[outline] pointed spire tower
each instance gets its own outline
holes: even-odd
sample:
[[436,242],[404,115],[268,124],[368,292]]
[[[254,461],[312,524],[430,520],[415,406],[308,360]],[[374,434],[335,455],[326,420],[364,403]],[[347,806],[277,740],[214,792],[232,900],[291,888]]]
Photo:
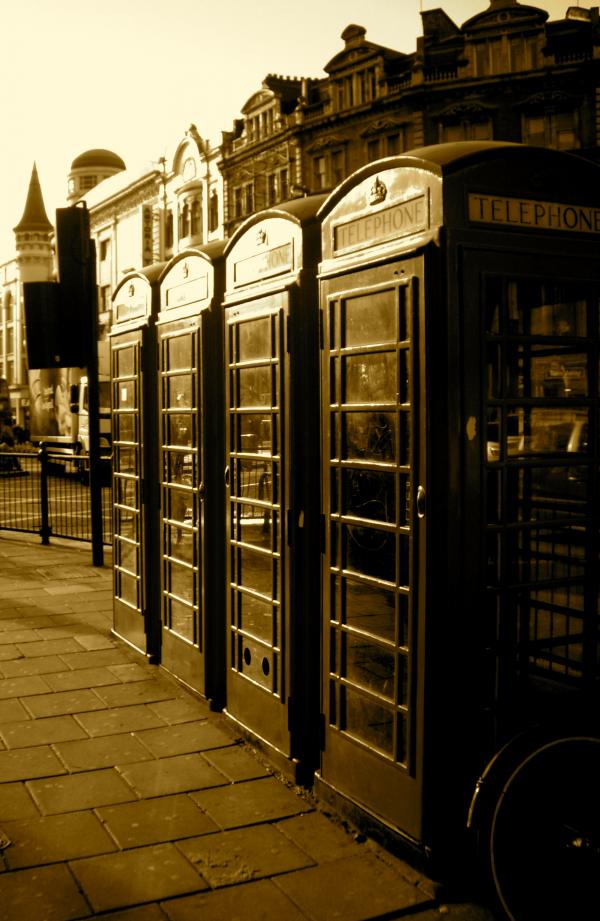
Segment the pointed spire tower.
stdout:
[[54,229],[48,218],[45,208],[36,165],[34,162],[23,214],[18,224],[13,228],[16,240],[17,259],[20,269],[21,281],[46,281],[52,278],[54,267],[52,244]]

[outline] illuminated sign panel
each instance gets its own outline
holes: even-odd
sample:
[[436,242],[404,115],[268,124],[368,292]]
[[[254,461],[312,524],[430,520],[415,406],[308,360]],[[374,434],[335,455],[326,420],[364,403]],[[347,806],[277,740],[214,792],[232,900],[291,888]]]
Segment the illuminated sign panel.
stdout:
[[121,322],[146,315],[148,302],[147,298],[147,294],[145,290],[138,290],[135,283],[131,281],[120,293],[122,299],[115,302],[114,307],[117,321]]
[[168,288],[166,294],[166,308],[172,309],[197,301],[204,301],[208,296],[208,276],[204,275],[195,279]]
[[289,242],[251,256],[234,263],[234,284],[240,285],[277,275],[289,271],[293,268],[293,243]]
[[389,207],[337,225],[333,231],[333,252],[353,250],[365,244],[374,243],[409,235],[425,230],[429,227],[429,216],[428,199],[424,193],[410,199],[397,203]]
[[470,193],[468,197],[468,219],[473,222],[535,229],[587,233],[600,233],[600,209],[583,205],[559,203],[507,197]]

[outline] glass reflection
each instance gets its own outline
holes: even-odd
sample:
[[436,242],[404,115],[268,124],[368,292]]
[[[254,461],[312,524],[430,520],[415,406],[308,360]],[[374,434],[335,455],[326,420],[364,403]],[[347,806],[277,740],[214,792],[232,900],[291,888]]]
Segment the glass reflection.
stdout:
[[123,540],[116,541],[116,556],[118,565],[132,573],[138,573],[137,556],[137,547],[135,543],[131,543]]
[[116,383],[114,388],[115,392],[115,409],[126,409],[135,408],[136,404],[136,389],[134,381],[121,381]]
[[168,516],[172,521],[192,526],[194,522],[193,507],[194,496],[191,492],[171,487],[165,489]]
[[167,396],[166,403],[167,407],[171,409],[176,408],[185,409],[193,407],[194,403],[193,394],[193,385],[194,379],[192,375],[178,375],[176,376],[169,376],[166,380]]
[[169,414],[167,417],[167,436],[168,444],[176,446],[186,446],[191,447],[193,443],[193,423],[191,414]]
[[391,641],[395,641],[395,596],[393,592],[378,588],[365,583],[356,582],[349,579],[344,579],[345,607],[345,621],[347,625]]
[[181,451],[167,451],[164,458],[166,465],[165,477],[168,482],[191,486],[196,482],[195,477],[195,455],[190,453],[185,453]]
[[273,639],[273,610],[271,605],[258,599],[244,593],[240,593],[241,607],[240,618],[241,616],[241,629],[266,642],[271,643]]
[[116,440],[123,442],[136,442],[136,417],[131,413],[120,413],[115,416],[116,422]]
[[263,461],[256,461],[241,459],[234,465],[234,478],[232,486],[232,494],[245,499],[252,499],[262,502],[272,502],[272,483],[271,464]]
[[378,521],[391,522],[395,520],[395,477],[393,473],[386,473],[377,471],[357,469],[348,469],[343,472],[344,488],[344,513],[353,516]]
[[245,361],[262,358],[271,358],[270,316],[237,324],[238,336],[238,361]]
[[194,571],[186,567],[178,565],[172,561],[167,564],[168,585],[170,593],[176,596],[180,599],[191,603],[195,600],[194,581]]
[[588,436],[587,414],[576,414],[566,410],[545,407],[539,408],[520,407],[509,411],[507,418],[507,455],[516,455],[564,453],[587,454],[589,449]]
[[135,510],[138,506],[138,483],[137,479],[131,479],[119,476],[115,476],[113,485],[114,495],[114,500],[118,505],[127,506]]
[[114,455],[115,459],[115,470],[120,473],[133,474],[137,473],[136,462],[136,447],[119,446],[115,447]]
[[125,602],[137,608],[138,606],[138,582],[135,576],[126,573],[118,569],[117,574],[117,580],[118,586],[117,595]]
[[137,513],[128,509],[115,508],[115,522],[116,534],[127,538],[137,543],[139,539],[137,531],[138,518]]
[[347,688],[341,688],[345,701],[345,731],[389,756],[393,755],[393,715],[392,711]]
[[195,642],[194,630],[195,612],[190,606],[173,598],[168,598],[168,604],[170,627],[172,631],[190,642]]
[[271,453],[272,445],[271,417],[263,414],[245,413],[238,416],[239,424],[239,441],[237,450],[247,453]]
[[270,550],[273,544],[273,524],[270,511],[245,504],[236,504],[233,508],[232,538],[257,547],[261,547]]
[[395,553],[396,539],[394,534],[372,527],[364,527],[344,525],[346,552],[346,562],[347,568],[362,574],[382,579],[392,583],[396,583],[396,570]]
[[381,695],[390,699],[394,698],[394,655],[387,649],[370,641],[363,637],[349,633],[343,633],[343,641],[345,650],[346,672],[346,678],[354,684],[375,691]]
[[168,338],[166,343],[167,349],[166,369],[171,370],[188,369],[193,367],[194,364],[193,359],[192,336],[188,334]]
[[345,384],[344,389],[343,402],[356,404],[367,403],[396,402],[397,397],[396,374],[396,352],[378,352],[369,354],[348,356],[343,359]]
[[396,419],[394,413],[370,412],[344,412],[343,417],[344,428],[345,458],[366,458],[376,460],[395,460],[396,430]]
[[122,377],[133,376],[135,372],[135,351],[134,347],[128,347],[115,350],[116,377]]
[[193,531],[173,525],[168,524],[165,529],[165,544],[167,555],[171,556],[172,558],[191,565],[195,564],[195,543]]
[[258,592],[268,597],[274,597],[274,570],[277,564],[271,555],[253,551],[246,548],[238,548],[238,583],[245,587]]
[[396,340],[396,298],[394,290],[389,290],[348,298],[343,303],[344,314],[345,346],[352,346],[385,342]]
[[245,407],[264,406],[271,407],[271,366],[263,366],[258,367],[240,369],[238,373],[239,389],[239,407]]
[[508,396],[522,396],[540,398],[573,398],[587,396],[588,391],[587,374],[587,354],[558,348],[520,343],[512,346],[508,353]]

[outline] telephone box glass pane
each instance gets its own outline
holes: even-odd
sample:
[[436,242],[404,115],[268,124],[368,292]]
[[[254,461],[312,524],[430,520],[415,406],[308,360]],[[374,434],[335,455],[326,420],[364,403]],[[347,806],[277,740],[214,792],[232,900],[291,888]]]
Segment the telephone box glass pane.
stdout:
[[349,470],[344,471],[344,485],[343,510],[345,514],[359,518],[382,522],[394,522],[396,517],[396,510],[395,493],[396,479],[393,473],[386,473],[370,470]]
[[266,366],[245,368],[239,370],[238,374],[239,386],[239,407],[245,407],[261,406],[270,407],[272,399],[271,374],[271,369],[269,365]]
[[394,714],[392,709],[374,700],[359,694],[349,687],[345,687],[343,696],[345,700],[345,719],[342,725],[346,732],[385,754],[391,757],[393,753]]
[[346,412],[343,417],[344,427],[344,441],[345,451],[343,456],[348,459],[359,458],[388,461],[396,458],[396,417],[394,413],[372,412]]
[[382,589],[365,583],[355,582],[349,579],[345,579],[345,621],[347,625],[368,634],[393,642],[396,638],[396,629],[395,596],[394,592]]
[[372,353],[350,356],[345,359],[343,368],[345,384],[341,402],[358,404],[367,403],[383,403],[396,402],[397,396],[397,379],[396,352],[376,352]]
[[386,290],[381,292],[347,298],[344,302],[344,345],[348,347],[395,341],[397,337],[396,330],[396,312]]
[[114,377],[119,378],[133,376],[136,370],[135,357],[135,348],[133,346],[115,349],[114,356]]
[[240,323],[238,330],[238,360],[242,362],[251,360],[271,357],[270,318],[265,317],[260,319],[256,319]]
[[120,381],[115,384],[114,389],[114,407],[118,410],[136,408],[137,404],[136,381],[131,380],[129,381]]
[[193,343],[192,338],[188,335],[172,335],[167,341],[166,351],[167,351],[165,367],[170,371],[185,369],[191,369],[195,363],[193,359]]
[[166,384],[167,389],[166,400],[167,404],[170,408],[185,409],[194,407],[194,392],[193,388],[194,380],[194,376],[186,374],[187,375],[175,375],[168,378]]
[[361,635],[346,632],[343,636],[343,650],[342,655],[346,660],[345,673],[348,680],[353,684],[376,692],[380,695],[393,700],[395,688],[395,665],[393,652],[378,644],[374,643]]

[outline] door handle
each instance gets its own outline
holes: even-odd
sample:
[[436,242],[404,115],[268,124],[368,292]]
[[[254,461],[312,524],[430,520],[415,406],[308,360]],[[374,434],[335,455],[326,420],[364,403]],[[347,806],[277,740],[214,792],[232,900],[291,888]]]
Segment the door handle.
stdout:
[[205,495],[205,485],[203,481],[201,481],[198,487],[198,494],[200,501],[204,501]]
[[230,478],[230,470],[229,466],[226,466],[225,469],[224,474],[224,478],[225,486],[229,488]]
[[416,501],[416,505],[417,517],[421,519],[425,516],[426,512],[426,493],[424,487],[420,484],[417,489]]

